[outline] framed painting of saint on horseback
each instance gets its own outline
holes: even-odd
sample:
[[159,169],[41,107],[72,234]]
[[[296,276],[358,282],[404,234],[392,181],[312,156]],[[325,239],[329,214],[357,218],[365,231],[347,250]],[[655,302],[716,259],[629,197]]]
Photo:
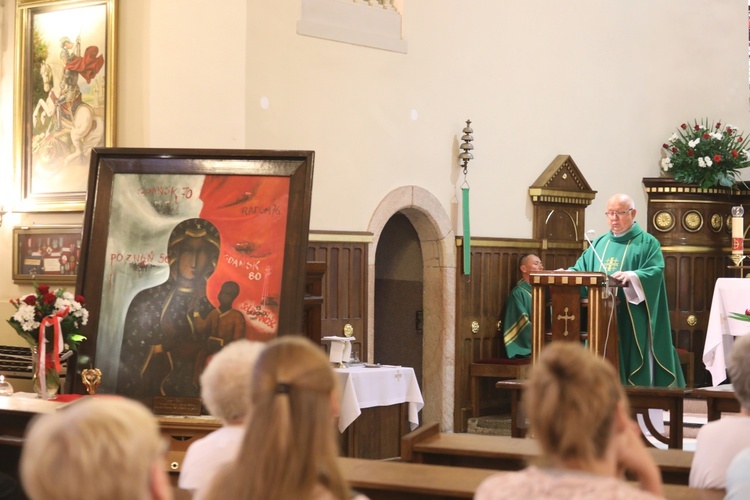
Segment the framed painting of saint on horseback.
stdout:
[[16,178],[21,187],[20,201],[15,211],[34,212],[82,211],[84,207],[91,150],[95,147],[113,146],[115,115],[114,83],[115,79],[116,0],[18,0],[16,11],[16,67],[14,119],[14,151]]

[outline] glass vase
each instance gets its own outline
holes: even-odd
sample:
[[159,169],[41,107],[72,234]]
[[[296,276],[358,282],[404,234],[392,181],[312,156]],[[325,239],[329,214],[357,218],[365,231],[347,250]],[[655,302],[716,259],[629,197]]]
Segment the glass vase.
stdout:
[[[48,353],[45,356],[45,375],[46,395],[47,399],[53,398],[59,390],[60,386],[60,375],[54,365],[54,359],[52,354]],[[32,367],[33,371],[32,378],[33,388],[38,398],[43,398],[41,382],[39,375],[39,355],[37,346],[31,346],[32,358]]]

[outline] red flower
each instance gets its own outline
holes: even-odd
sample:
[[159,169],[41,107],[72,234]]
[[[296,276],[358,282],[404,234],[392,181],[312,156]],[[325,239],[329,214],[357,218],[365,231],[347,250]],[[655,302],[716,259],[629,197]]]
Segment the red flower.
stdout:
[[687,151],[687,155],[690,157],[693,157],[694,155],[694,153],[692,149],[690,149]]
[[694,127],[694,128],[696,131],[700,130],[700,125],[696,124]]
[[738,137],[737,140],[737,142],[742,142],[743,140],[743,138],[742,137]]
[[57,301],[57,296],[53,293],[47,293],[43,295],[43,300],[45,304],[53,304]]
[[738,152],[736,150],[732,150],[731,153],[731,154],[733,158],[737,158],[738,156]]
[[728,134],[732,134],[733,131],[731,127],[727,127],[726,131]]
[[74,300],[82,305],[85,303],[85,298],[81,295],[76,295],[74,298]]
[[721,155],[715,154],[717,155],[714,155],[713,160],[716,164],[717,163],[723,160],[722,159]]
[[707,133],[704,133],[702,137],[705,139],[709,139],[710,137],[711,136]]
[[721,123],[717,122],[716,126],[715,124],[716,129],[719,129],[721,125]]
[[672,147],[671,150],[673,153],[677,153],[678,149],[676,147]]
[[50,288],[48,285],[39,285],[37,288],[39,294],[41,295],[45,295],[49,292]]
[[687,128],[687,125],[684,123],[679,126],[684,130],[688,129]]
[[669,149],[669,146],[665,143],[664,145],[663,143],[663,148],[665,149]]
[[23,300],[24,303],[30,306],[35,306],[36,304],[36,296],[32,295],[27,295]]

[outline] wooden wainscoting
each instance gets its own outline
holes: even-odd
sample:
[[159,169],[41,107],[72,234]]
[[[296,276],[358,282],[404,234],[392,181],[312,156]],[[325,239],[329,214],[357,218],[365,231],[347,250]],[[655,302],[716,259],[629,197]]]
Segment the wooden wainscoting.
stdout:
[[[522,239],[472,238],[471,247],[471,272],[469,276],[463,276],[463,252],[457,252],[456,339],[456,393],[454,417],[454,428],[458,433],[466,430],[467,419],[472,413],[469,372],[470,363],[485,358],[498,357],[504,350],[498,324],[508,294],[520,278],[518,262],[520,256],[527,253],[537,253],[547,269],[565,268],[572,265],[581,254],[583,247],[582,243],[538,241]],[[495,406],[501,404],[501,395],[491,390],[495,381],[488,379],[480,382],[480,406]],[[457,238],[457,244],[462,246],[462,238]],[[471,328],[475,321],[477,326],[476,332]]]
[[336,233],[311,231],[307,251],[307,261],[325,262],[326,269],[322,285],[321,336],[342,335],[345,325],[350,324],[354,328],[355,348],[360,348],[360,358],[364,360],[367,352],[367,285],[368,246],[373,236],[369,233]]

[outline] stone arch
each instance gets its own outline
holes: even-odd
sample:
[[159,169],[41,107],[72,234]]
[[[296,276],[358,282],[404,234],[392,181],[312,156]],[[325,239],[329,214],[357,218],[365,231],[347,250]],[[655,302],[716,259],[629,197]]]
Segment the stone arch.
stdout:
[[399,212],[407,217],[416,230],[421,246],[423,262],[424,290],[423,386],[422,391],[425,402],[421,421],[440,421],[442,431],[451,431],[453,427],[455,388],[455,269],[456,265],[455,250],[455,235],[448,215],[437,198],[428,191],[418,186],[403,186],[388,193],[381,201],[371,217],[368,230],[373,235],[368,250],[368,359],[373,359],[374,345],[374,312],[375,256],[380,236],[385,225],[392,216]]

